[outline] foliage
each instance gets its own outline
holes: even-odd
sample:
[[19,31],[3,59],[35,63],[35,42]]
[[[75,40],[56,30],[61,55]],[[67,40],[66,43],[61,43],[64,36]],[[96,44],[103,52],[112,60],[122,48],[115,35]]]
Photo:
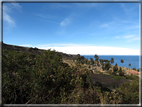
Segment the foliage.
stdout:
[[83,64],[85,63],[85,57],[83,56],[78,55],[77,62]]
[[122,94],[122,104],[138,104],[139,102],[139,85],[138,81],[134,81],[131,83],[123,83],[117,90],[118,92]]
[[102,64],[103,66],[103,61],[104,63],[103,59],[100,59],[101,66]]
[[120,66],[119,72],[119,76],[124,76],[124,72],[123,72],[121,67]]
[[98,61],[99,60],[99,56],[96,54],[94,55],[95,61]]
[[117,80],[121,79],[123,77],[119,76],[111,76]]
[[89,66],[89,70],[91,68],[90,64]]
[[118,70],[117,64],[116,63],[115,66],[113,68],[113,72],[119,71]]
[[132,80],[139,81],[139,80],[138,76],[134,75],[125,75],[124,77],[127,79]]
[[129,68],[131,66],[130,62],[129,64]]
[[108,70],[109,70],[110,67],[111,69],[111,65],[108,61],[105,65],[105,69]]
[[91,65],[95,64],[94,63],[94,62],[93,58],[90,58]]
[[121,59],[121,63],[124,63],[124,60]]
[[[54,51],[48,50],[39,55],[27,53],[25,52],[19,52],[11,51],[3,49],[2,60],[2,77],[3,81],[2,88],[2,98],[3,104],[59,104],[111,104],[132,103],[136,103],[139,101],[138,98],[138,84],[134,83],[130,85],[128,84],[127,90],[129,90],[128,93],[123,85],[122,88],[118,89],[118,93],[114,93],[109,89],[102,84],[100,83],[93,84],[92,81],[91,75],[92,75],[90,70],[83,68],[79,63],[75,65],[75,66],[71,68],[68,64],[64,63],[63,63],[61,55],[57,53]],[[133,98],[131,97],[134,96]]]
[[114,58],[111,58],[111,62],[113,65],[114,61]]
[[136,70],[135,66],[133,69],[134,70]]

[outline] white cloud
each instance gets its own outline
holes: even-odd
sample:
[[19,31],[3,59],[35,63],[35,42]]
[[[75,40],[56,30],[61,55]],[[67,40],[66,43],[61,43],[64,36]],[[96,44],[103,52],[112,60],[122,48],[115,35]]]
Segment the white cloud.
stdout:
[[[5,20],[10,26],[15,26],[16,25],[14,21],[9,14],[12,11],[13,6],[19,10],[19,8],[21,8],[21,6],[19,5],[19,3],[11,3],[11,5],[8,6],[6,6],[5,5],[3,6],[3,20]],[[11,5],[12,5],[12,6]]]
[[3,11],[6,12],[11,12],[11,8],[6,7],[8,6],[3,6]]
[[128,41],[126,42],[131,42],[136,40],[140,40],[140,38],[134,35],[128,35],[124,36],[115,36],[115,38],[120,39],[124,39]]
[[46,47],[45,45],[43,46],[39,45],[35,47],[38,47],[40,49],[50,49],[54,50],[53,49],[57,51],[69,54],[75,54],[88,55],[92,55],[96,54],[101,55],[139,55],[140,53],[140,51],[138,50],[127,48],[117,47],[113,47],[97,46],[86,45],[70,44],[64,44],[56,45],[56,47],[54,43],[54,47],[52,43],[51,46],[49,43]]
[[131,42],[136,40],[140,40],[139,36],[138,38],[133,38],[128,40],[128,42]]
[[70,22],[71,24],[71,19],[69,18],[67,18],[63,20],[60,24],[61,26],[65,26],[69,24]]
[[122,37],[124,38],[130,38],[134,36],[135,35],[129,35],[127,36]]
[[4,11],[3,16],[3,20],[7,21],[8,22],[10,26],[14,26],[15,24],[15,23],[11,17],[6,13]]
[[22,7],[18,4],[20,3],[11,3],[12,5],[18,8],[20,8]]
[[[78,3],[74,4],[76,5],[80,8],[90,8],[97,7],[99,3]],[[99,4],[99,6],[100,6],[100,5]]]
[[104,24],[99,27],[108,27],[108,24]]
[[23,44],[25,45],[19,45],[22,46],[32,47],[32,45],[28,44]]
[[39,14],[35,13],[34,15],[38,16],[42,18],[48,18],[52,19],[56,17],[53,16],[44,14]]

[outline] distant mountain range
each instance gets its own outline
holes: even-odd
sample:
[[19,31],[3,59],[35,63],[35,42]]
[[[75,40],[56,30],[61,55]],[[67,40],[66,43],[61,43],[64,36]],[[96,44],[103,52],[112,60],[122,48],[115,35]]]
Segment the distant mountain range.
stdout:
[[[1,42],[0,45],[2,45],[2,49],[11,50],[12,51],[23,52],[27,52],[35,54],[42,54],[44,50],[45,51],[47,50],[35,48],[30,47],[26,47],[13,45],[8,44]],[[63,59],[75,59],[80,55],[78,54],[79,55],[75,55],[67,54],[62,52],[58,52],[55,50],[57,53],[61,54]]]

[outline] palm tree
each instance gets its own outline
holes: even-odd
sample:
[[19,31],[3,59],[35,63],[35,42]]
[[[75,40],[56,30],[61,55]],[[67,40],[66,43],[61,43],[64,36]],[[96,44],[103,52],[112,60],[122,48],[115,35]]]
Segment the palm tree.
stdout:
[[96,62],[98,63],[99,57],[96,53],[94,56]]
[[[114,62],[114,58],[111,58],[111,64],[115,63]],[[112,67],[112,73],[113,71],[113,65]]]
[[[121,63],[124,63],[124,61],[125,60],[121,59]],[[121,64],[121,66],[122,66],[122,65]]]
[[129,73],[130,71],[130,67],[131,65],[129,60],[129,62]]

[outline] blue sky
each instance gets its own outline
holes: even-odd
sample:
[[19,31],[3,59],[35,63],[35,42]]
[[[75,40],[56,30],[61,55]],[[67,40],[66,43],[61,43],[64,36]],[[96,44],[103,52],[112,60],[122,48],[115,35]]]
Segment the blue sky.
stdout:
[[58,51],[70,54],[92,55],[96,54],[101,55],[140,55],[140,26],[139,21],[140,23],[139,16],[139,3],[3,3],[3,42],[9,44],[28,47],[36,47],[42,49],[54,49]]

